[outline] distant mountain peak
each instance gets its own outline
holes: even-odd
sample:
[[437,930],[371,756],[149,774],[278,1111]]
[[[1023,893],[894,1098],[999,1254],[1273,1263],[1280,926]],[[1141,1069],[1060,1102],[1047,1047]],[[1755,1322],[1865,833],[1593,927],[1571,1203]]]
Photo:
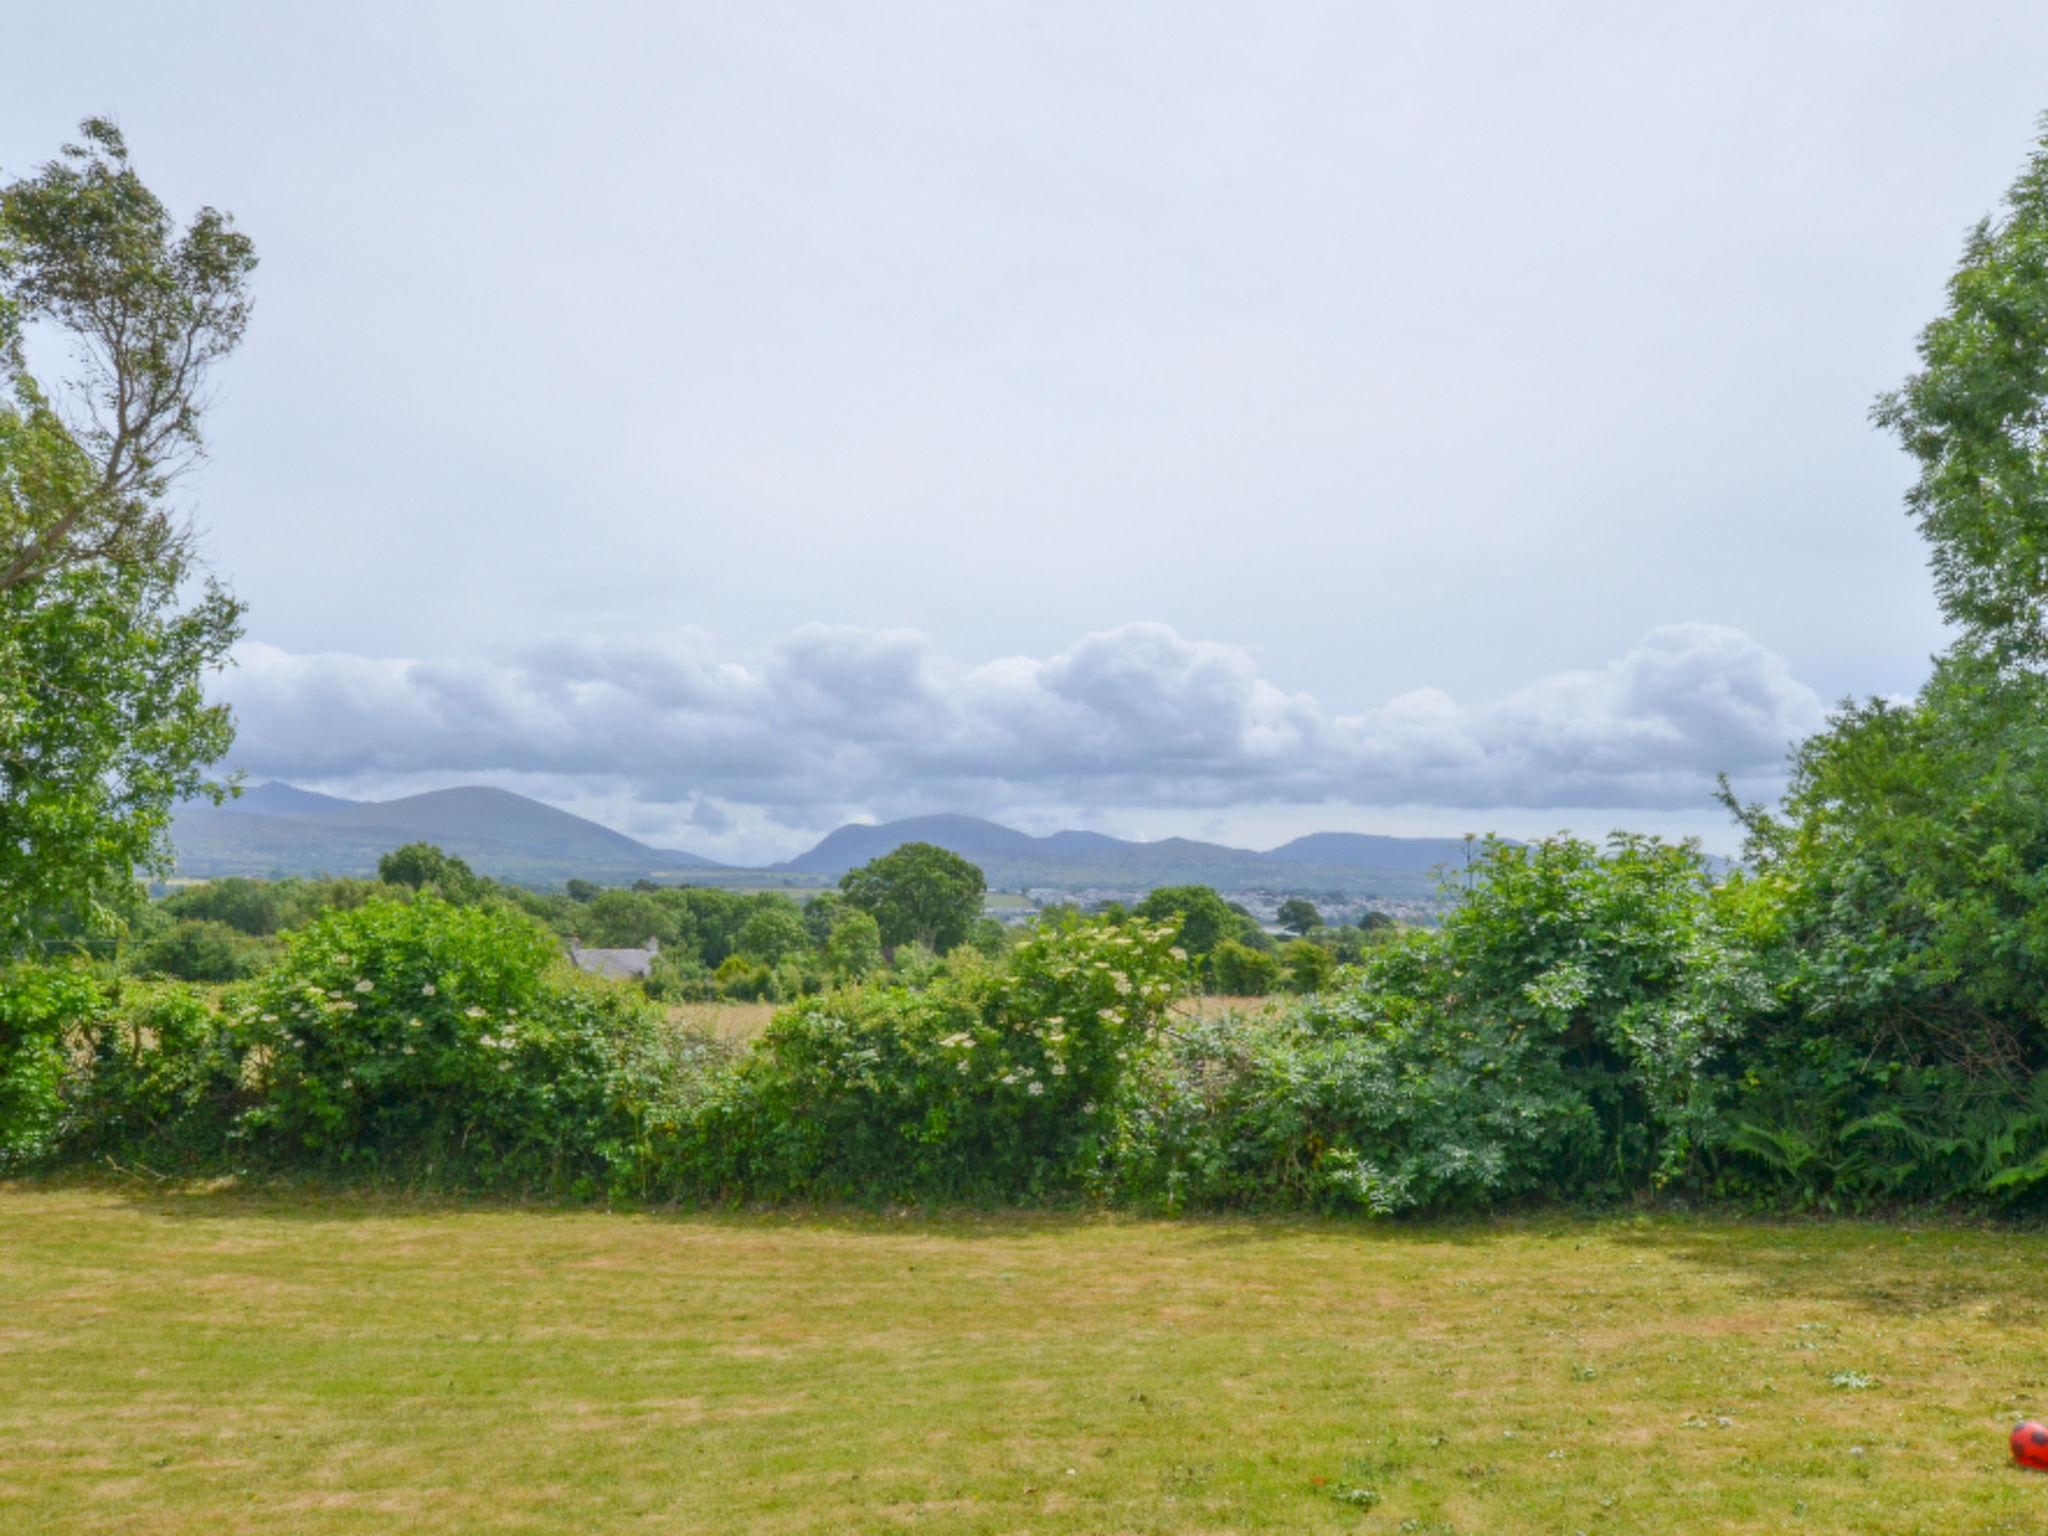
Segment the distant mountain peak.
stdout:
[[480,872],[509,879],[554,882],[577,876],[617,885],[653,875],[724,867],[690,852],[654,848],[603,825],[511,791],[489,786],[460,786],[378,802],[353,801],[268,782],[217,809],[202,802],[180,808],[172,830],[180,874],[200,877],[225,874],[369,874],[382,854],[408,842],[428,841],[466,860]]

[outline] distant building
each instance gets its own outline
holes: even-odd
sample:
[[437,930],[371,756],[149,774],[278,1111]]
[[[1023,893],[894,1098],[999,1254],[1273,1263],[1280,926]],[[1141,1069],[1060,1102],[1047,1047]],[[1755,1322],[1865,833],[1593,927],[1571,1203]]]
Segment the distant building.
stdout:
[[643,948],[584,948],[578,939],[571,937],[568,956],[579,969],[592,974],[619,979],[643,978],[648,975],[659,949],[657,937],[649,936]]

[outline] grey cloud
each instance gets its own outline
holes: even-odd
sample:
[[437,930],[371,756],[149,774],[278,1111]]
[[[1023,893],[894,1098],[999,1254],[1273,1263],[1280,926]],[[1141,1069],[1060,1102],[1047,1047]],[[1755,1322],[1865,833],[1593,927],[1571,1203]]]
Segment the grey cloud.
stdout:
[[404,660],[245,645],[223,688],[241,723],[235,762],[254,776],[333,780],[507,774],[602,780],[640,804],[687,806],[695,826],[725,828],[731,808],[747,808],[781,825],[814,825],[842,814],[1034,804],[1148,807],[1320,803],[1691,809],[1703,805],[1717,771],[1753,781],[1776,773],[1790,743],[1822,721],[1821,701],[1776,654],[1739,630],[1707,623],[1661,626],[1603,667],[1551,674],[1496,700],[1466,705],[1437,690],[1419,690],[1347,715],[1266,679],[1245,650],[1136,622],[1088,635],[1052,658],[1013,657],[971,666],[943,658],[916,632],[810,627],[795,632],[752,665],[713,655],[706,642],[546,644],[495,660]]

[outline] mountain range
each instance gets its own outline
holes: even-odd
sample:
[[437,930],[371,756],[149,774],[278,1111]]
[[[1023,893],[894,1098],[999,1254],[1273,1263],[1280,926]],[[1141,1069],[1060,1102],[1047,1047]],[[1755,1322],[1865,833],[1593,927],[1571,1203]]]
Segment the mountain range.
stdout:
[[691,853],[653,848],[597,823],[512,792],[486,787],[453,788],[379,802],[352,801],[279,783],[265,783],[218,807],[196,802],[179,808],[171,830],[180,877],[373,874],[381,855],[409,841],[431,841],[486,874],[520,883],[552,885],[576,876],[604,883],[628,883],[641,878],[673,878],[682,871],[722,867]]
[[822,885],[908,841],[934,842],[978,864],[995,890],[1131,890],[1196,882],[1224,889],[1410,897],[1430,895],[1438,867],[1463,861],[1463,838],[1409,838],[1338,832],[1313,833],[1270,850],[1256,851],[1181,838],[1137,842],[1077,829],[1036,836],[971,816],[942,815],[840,827],[801,855],[762,870],[739,870],[689,852],[654,847],[588,820],[509,791],[484,787],[446,789],[385,801],[355,801],[267,782],[218,807],[196,802],[180,808],[172,828],[180,878],[374,873],[379,856],[408,841],[431,841],[489,876],[546,886],[576,877],[615,885],[643,879],[731,884]]

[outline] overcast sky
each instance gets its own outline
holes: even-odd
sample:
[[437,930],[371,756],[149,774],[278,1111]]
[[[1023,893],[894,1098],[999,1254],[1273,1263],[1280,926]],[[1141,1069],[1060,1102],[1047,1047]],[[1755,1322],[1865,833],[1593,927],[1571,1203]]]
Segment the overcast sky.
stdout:
[[1899,506],[1908,465],[1866,422],[1871,397],[1901,380],[1970,224],[1997,204],[2048,105],[2048,6],[2033,4],[929,5],[80,4],[9,15],[0,174],[31,170],[90,112],[116,117],[146,178],[183,213],[205,201],[233,211],[262,254],[250,341],[222,375],[211,463],[191,491],[213,561],[251,606],[241,665],[226,680],[248,773],[359,795],[482,781],[522,789],[656,841],[738,859],[784,856],[841,820],[941,808],[1148,836],[1181,833],[1265,845],[1309,829],[1531,833],[1628,825],[1735,843],[1708,797],[1716,770],[1768,790],[1789,744],[1844,693],[1910,692],[1941,639],[1919,545]]

